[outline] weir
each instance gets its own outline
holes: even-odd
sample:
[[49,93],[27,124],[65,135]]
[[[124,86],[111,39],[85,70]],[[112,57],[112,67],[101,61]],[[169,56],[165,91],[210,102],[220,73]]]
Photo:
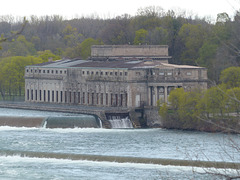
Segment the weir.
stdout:
[[24,151],[4,150],[0,150],[0,156],[18,156],[23,157],[42,158],[46,158],[63,159],[78,160],[99,161],[111,162],[126,163],[132,163],[153,164],[165,165],[180,166],[188,166],[195,167],[210,168],[239,169],[240,167],[240,163],[228,162],[205,161],[193,160],[168,159],[154,158],[131,157],[111,156],[94,155],[84,154],[70,154],[60,153],[38,152]]
[[44,120],[43,125],[44,123],[45,128],[74,128],[78,127],[83,128],[100,128],[101,126],[100,120],[95,118],[96,117],[90,116],[86,116],[82,117],[76,116],[63,116],[59,117],[48,117]]
[[93,116],[55,116],[43,117],[15,116],[0,116],[0,126],[24,127],[32,127],[41,128],[39,127],[48,128],[97,128],[101,128],[101,120],[97,119]]
[[111,128],[115,129],[126,128],[133,128],[133,125],[131,121],[128,113],[106,113],[106,117],[109,122],[110,122],[111,126]]
[[[49,104],[35,103],[28,103],[24,102],[14,103],[7,102],[9,103],[0,103],[0,108],[4,108],[21,109],[30,110],[45,111],[52,112],[71,113],[94,116],[95,120],[98,127],[109,128],[140,128],[141,126],[138,119],[144,115],[137,113],[134,109],[124,108],[119,109],[114,107],[108,108],[97,107],[85,106],[70,106],[72,105],[66,106]],[[77,122],[71,118],[70,118],[68,126],[73,127],[77,127],[81,124],[85,127],[89,127],[83,122]],[[44,123],[43,119],[36,118],[39,122],[34,125],[28,125],[25,127],[41,127]],[[46,120],[50,122],[45,122],[46,127],[55,127],[53,119]],[[67,126],[62,124],[63,119],[59,120],[62,127]],[[0,119],[0,124],[4,125]],[[21,122],[19,126],[24,126],[26,125],[21,125]],[[33,116],[32,119],[36,119]],[[97,127],[94,124],[93,127]],[[74,124],[75,121],[75,126]]]

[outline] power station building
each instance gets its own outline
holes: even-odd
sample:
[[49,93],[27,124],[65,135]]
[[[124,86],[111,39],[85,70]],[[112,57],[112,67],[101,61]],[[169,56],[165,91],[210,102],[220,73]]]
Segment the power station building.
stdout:
[[207,89],[207,69],[202,67],[169,64],[167,59],[171,58],[168,54],[168,46],[164,46],[142,45],[138,46],[124,45],[116,46],[104,45],[92,46],[91,56],[88,60],[74,59],[66,59],[28,66],[25,69],[25,102],[67,104],[71,104],[87,106],[108,107],[124,107],[128,108],[149,107],[153,107],[157,106],[157,100],[167,102],[167,97],[172,89],[181,87],[188,91],[198,88]]

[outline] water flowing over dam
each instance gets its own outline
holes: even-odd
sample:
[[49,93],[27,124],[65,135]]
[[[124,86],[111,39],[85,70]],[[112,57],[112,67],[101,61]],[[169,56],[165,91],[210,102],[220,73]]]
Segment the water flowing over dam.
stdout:
[[[6,108],[0,111],[0,126],[24,127],[49,128],[103,128],[102,121],[96,116],[92,115],[80,114],[69,113],[49,112],[45,111],[23,110],[16,110]],[[129,128],[133,128],[133,125],[131,121],[128,113],[107,113],[106,116],[107,120],[105,121],[109,122],[110,126],[109,128],[116,129]]]
[[108,113],[107,115],[106,113],[107,120],[110,122],[112,130],[113,129],[129,128],[133,128],[133,125],[131,121],[128,113],[120,114],[116,114]]
[[0,126],[5,126],[24,127],[35,127],[54,128],[74,128],[78,127],[83,128],[101,128],[101,124],[99,119],[97,119],[93,116],[55,116],[43,117],[39,117],[13,116],[0,116]]
[[102,128],[102,124],[100,119],[95,116],[89,115],[76,114],[66,113],[62,113],[39,111],[25,110],[1,109],[0,112],[0,126],[22,127],[48,128]]
[[82,117],[76,116],[63,116],[61,117],[49,117],[45,118],[43,123],[43,127],[48,128],[74,128],[78,127],[83,128],[101,128],[101,123],[98,121],[101,121],[97,119],[93,116]]

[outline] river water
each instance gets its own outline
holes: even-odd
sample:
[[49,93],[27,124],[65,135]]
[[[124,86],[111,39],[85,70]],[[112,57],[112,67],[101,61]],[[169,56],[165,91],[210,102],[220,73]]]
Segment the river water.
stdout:
[[[198,160],[213,161],[240,162],[240,155],[238,151],[231,147],[231,141],[239,143],[240,135],[229,135],[221,133],[213,133],[193,132],[159,129],[113,129],[91,128],[64,128],[66,129],[56,128],[51,129],[40,127],[39,128],[33,127],[28,128],[24,127],[18,127],[0,126],[0,179],[77,179],[151,179],[218,179],[218,177],[206,174],[194,173],[192,167],[178,166],[166,166],[154,164],[133,163],[127,162],[122,163],[102,161],[76,160],[72,160],[60,155],[84,155],[130,157],[141,158],[157,158],[183,160]],[[55,114],[55,113],[6,109],[0,109],[0,115],[31,115],[38,116]],[[25,156],[23,152],[32,152],[38,155],[35,157]],[[200,172],[204,172],[203,168],[194,168],[194,171]],[[51,152],[57,155],[51,159]],[[65,114],[56,113],[59,117]],[[45,157],[40,156],[45,153]]]

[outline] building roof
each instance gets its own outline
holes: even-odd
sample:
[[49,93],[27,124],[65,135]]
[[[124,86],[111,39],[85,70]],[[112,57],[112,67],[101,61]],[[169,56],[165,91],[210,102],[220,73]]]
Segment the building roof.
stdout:
[[160,61],[155,61],[131,60],[125,60],[121,61],[117,60],[105,61],[96,61],[88,60],[74,59],[76,60],[64,59],[66,60],[61,60],[43,63],[42,64],[32,65],[31,67],[55,68],[96,68],[119,69],[147,69],[151,68],[170,69],[179,69],[177,68],[186,69],[192,69],[203,68],[201,67],[185,65],[176,65],[172,64],[164,63]]

